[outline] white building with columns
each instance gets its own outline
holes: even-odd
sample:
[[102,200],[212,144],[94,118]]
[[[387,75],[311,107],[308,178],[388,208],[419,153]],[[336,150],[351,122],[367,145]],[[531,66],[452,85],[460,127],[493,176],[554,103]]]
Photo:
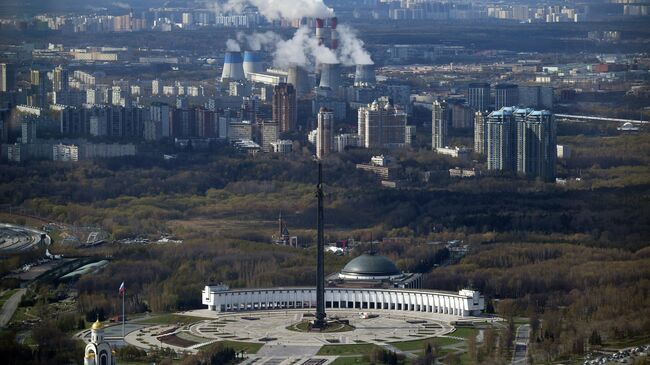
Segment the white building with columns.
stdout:
[[[471,290],[462,290],[457,293],[415,289],[335,288],[325,288],[325,309],[367,309],[434,313],[454,315],[462,317],[477,315],[485,308],[484,299],[479,292]],[[252,289],[219,290],[216,286],[206,286],[202,293],[202,302],[211,310],[222,312],[299,309],[316,307],[316,289],[311,287]]]
[[[449,292],[420,289],[421,281],[421,274],[410,274],[399,271],[393,262],[384,256],[364,254],[350,261],[341,272],[328,276],[325,291],[325,309],[386,310],[445,314],[462,317],[478,315],[485,309],[485,301],[478,291],[464,289],[457,292]],[[222,312],[299,309],[316,308],[316,289],[312,287],[297,287],[254,289],[230,289],[224,285],[207,285],[202,292],[202,303],[212,311]]]

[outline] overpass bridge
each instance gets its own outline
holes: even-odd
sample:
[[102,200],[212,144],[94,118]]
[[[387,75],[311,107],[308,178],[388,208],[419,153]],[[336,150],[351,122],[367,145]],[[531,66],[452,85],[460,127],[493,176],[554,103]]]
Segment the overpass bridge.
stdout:
[[639,124],[643,125],[645,124],[649,124],[650,122],[641,120],[624,119],[618,118],[613,118],[593,116],[578,115],[560,114],[555,114],[555,118],[571,122],[605,122],[628,123]]

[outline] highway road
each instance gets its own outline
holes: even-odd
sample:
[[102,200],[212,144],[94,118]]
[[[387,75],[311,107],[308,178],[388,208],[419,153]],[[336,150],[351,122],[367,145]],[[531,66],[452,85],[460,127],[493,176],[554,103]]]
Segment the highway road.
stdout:
[[514,348],[512,363],[514,365],[527,365],[528,363],[527,353],[530,334],[530,325],[522,325],[518,327],[517,326]]
[[22,297],[25,293],[26,289],[22,288],[24,289],[20,289],[9,298],[4,304],[0,311],[0,327],[5,327],[6,325],[11,319],[20,302]]

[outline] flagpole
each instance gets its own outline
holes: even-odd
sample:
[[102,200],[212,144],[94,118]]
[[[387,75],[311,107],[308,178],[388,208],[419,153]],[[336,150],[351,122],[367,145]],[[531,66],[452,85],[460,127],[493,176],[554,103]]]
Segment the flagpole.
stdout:
[[124,307],[125,299],[125,290],[123,290],[122,293],[123,298],[122,303],[122,325],[123,341],[125,338],[125,318],[124,314],[125,310]]

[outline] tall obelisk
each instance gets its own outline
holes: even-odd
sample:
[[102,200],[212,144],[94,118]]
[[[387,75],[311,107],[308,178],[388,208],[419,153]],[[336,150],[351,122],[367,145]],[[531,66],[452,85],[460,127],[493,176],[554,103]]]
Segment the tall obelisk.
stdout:
[[323,204],[322,173],[322,164],[319,158],[317,162],[318,166],[318,182],[316,195],[318,200],[317,217],[317,281],[316,290],[317,302],[316,317],[313,326],[315,328],[321,329],[326,327],[327,323],[325,319],[326,318],[324,298],[324,227]]

